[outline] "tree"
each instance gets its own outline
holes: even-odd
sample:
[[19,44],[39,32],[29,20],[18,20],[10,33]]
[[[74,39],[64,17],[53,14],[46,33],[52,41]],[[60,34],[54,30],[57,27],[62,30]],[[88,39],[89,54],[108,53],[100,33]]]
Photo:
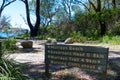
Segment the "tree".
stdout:
[[80,12],[80,6],[76,4],[74,4],[73,0],[61,0],[61,1],[57,6],[56,11],[57,9],[57,14],[55,16],[56,23],[58,23],[59,24],[64,22],[64,24],[69,24],[69,22],[71,22],[73,18],[73,12],[75,14],[79,12]]
[[33,37],[37,36],[40,25],[40,0],[36,0],[35,3],[36,1],[35,9],[35,13],[36,21],[34,25],[32,23],[30,19],[30,13],[29,4],[28,0],[22,0],[20,1],[24,2],[26,8],[26,12],[27,22],[30,29],[30,36]]
[[[56,13],[55,8],[57,2],[55,1],[57,0],[40,0],[39,9],[39,16],[36,15],[36,11],[37,13],[36,8],[37,8],[36,5],[37,7],[36,0],[32,0],[28,2],[28,0],[27,1],[27,3],[29,7],[29,15],[32,14],[34,14],[32,15],[36,17],[36,18],[40,17],[40,22],[39,20],[40,24],[39,22],[39,28],[36,28],[39,30],[35,31],[37,30],[34,31],[37,32],[37,35],[39,31],[41,35],[41,30],[40,32],[42,26],[43,27],[44,27],[45,32],[47,27],[47,26],[51,24],[53,20],[53,16],[54,17]],[[21,1],[25,1],[27,0],[23,0]],[[34,26],[33,26],[34,28],[36,27]],[[27,24],[29,25],[28,22]],[[30,19],[30,16],[29,17]],[[32,32],[31,33],[32,35]]]
[[[52,20],[53,22],[53,17],[55,16],[57,11],[55,10],[56,8],[57,1],[55,0],[41,0],[40,7],[40,12],[41,24],[40,25],[44,27],[47,27],[50,23],[51,25]],[[34,15],[35,9],[34,11],[35,5],[35,0],[32,0],[30,3],[30,10]]]
[[50,23],[51,25],[51,23],[53,20],[53,18],[55,15],[56,14],[55,7],[57,3],[56,0],[41,0],[41,10],[40,8],[41,15],[40,13],[41,17],[41,24],[43,27],[47,27]]
[[57,9],[57,14],[55,16],[55,23],[58,25],[64,22],[67,22],[67,18],[68,20],[67,16],[66,11],[65,13],[64,6],[63,8],[61,4],[57,7],[56,11]]
[[63,7],[64,5],[64,10],[67,15],[68,19],[68,23],[69,22],[71,21],[72,9],[72,1],[70,0],[63,0],[62,3]]
[[12,3],[16,1],[17,0],[2,0],[2,2],[0,6],[0,19],[1,17],[2,12],[5,8],[6,7]]
[[100,24],[100,32],[101,30],[100,34],[101,36],[105,35],[106,31],[106,26],[107,28],[105,20],[102,18],[102,14],[101,13],[102,9],[104,9],[104,5],[101,4],[104,3],[104,0],[95,0],[97,1],[92,0],[88,0],[89,6],[88,8],[88,3],[86,6],[85,3],[84,3],[80,0],[74,0],[79,3],[80,3],[90,12],[91,11],[95,11],[98,16],[99,26]]

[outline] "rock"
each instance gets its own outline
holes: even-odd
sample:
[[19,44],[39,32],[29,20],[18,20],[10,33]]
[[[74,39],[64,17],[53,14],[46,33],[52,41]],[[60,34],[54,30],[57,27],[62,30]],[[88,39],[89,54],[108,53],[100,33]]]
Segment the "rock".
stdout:
[[53,38],[48,38],[46,42],[46,43],[53,44],[57,44],[57,40]]
[[31,41],[26,41],[28,40],[21,42],[21,46],[24,48],[32,48],[33,46],[33,42]]
[[63,42],[66,44],[72,44],[74,42],[72,38],[68,38]]

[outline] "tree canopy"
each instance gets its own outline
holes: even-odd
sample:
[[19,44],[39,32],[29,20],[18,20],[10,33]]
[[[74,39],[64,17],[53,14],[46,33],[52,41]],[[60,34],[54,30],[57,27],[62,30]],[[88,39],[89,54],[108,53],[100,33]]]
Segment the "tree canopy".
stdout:
[[[85,36],[88,35],[88,32],[91,36],[92,32],[94,34],[98,34],[95,36],[103,36],[108,33],[108,28],[109,30],[109,32],[114,32],[114,26],[119,26],[120,18],[120,14],[119,16],[120,10],[120,1],[118,0],[22,0],[20,1],[24,2],[26,10],[26,15],[27,23],[30,29],[31,38],[32,37],[39,35],[48,34],[48,33],[61,34],[61,35],[65,33],[67,34],[71,34],[69,33],[74,30],[75,31],[79,32],[80,34]],[[35,15],[34,24],[31,19],[31,15]],[[15,1],[16,0],[5,0],[7,1],[11,1],[7,3],[9,4]],[[54,31],[50,29],[53,29],[57,31],[52,32]],[[2,7],[1,8],[2,10]]]

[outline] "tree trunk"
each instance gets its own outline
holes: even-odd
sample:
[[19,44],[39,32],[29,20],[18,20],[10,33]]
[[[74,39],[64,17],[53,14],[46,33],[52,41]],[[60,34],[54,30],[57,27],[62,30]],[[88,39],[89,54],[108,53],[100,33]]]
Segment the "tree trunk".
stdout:
[[1,8],[0,11],[0,17],[1,19],[2,10]]
[[[99,17],[100,17],[100,18],[99,22],[101,31],[100,35],[103,36],[105,35],[106,31],[106,24],[104,20],[101,20],[101,13]],[[101,0],[97,0],[97,8],[96,12],[101,12]]]
[[114,0],[112,0],[113,8],[116,8],[116,1]]
[[106,32],[106,25],[105,21],[99,21],[100,25],[101,33],[100,31],[101,36],[104,36]]
[[97,0],[97,11],[95,12],[100,12],[101,10],[101,0]]
[[39,28],[38,30],[35,26],[34,28],[30,30],[30,36],[33,37],[37,36],[38,34]]
[[40,15],[39,17],[40,13],[40,11],[39,13],[40,9],[40,0],[36,0],[36,16],[35,14],[36,18],[36,22],[35,25],[32,24],[30,18],[30,13],[29,9],[28,0],[24,0],[26,1],[22,1],[25,3],[26,9],[27,22],[29,26],[30,30],[30,36],[33,37],[37,36],[40,25]]

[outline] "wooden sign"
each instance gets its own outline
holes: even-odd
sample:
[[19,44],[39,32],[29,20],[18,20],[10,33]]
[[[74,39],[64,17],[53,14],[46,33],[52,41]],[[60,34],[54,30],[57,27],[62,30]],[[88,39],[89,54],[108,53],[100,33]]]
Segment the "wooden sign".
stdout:
[[50,73],[49,72],[49,64],[57,64],[61,65],[68,66],[78,67],[83,69],[94,70],[103,71],[105,72],[107,68],[108,54],[108,48],[98,47],[90,46],[86,46],[72,45],[68,45],[58,44],[56,45],[49,44],[45,45],[45,61],[47,73],[46,74]]

